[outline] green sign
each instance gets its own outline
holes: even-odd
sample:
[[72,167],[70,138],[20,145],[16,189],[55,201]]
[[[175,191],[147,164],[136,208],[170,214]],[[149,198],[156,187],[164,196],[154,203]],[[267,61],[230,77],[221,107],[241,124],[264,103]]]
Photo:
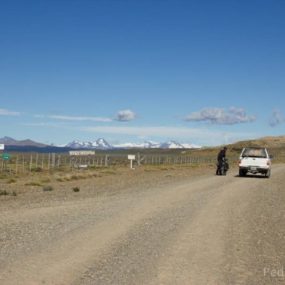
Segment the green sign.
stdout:
[[9,160],[10,158],[10,154],[8,153],[3,153],[2,155],[2,159],[5,160]]

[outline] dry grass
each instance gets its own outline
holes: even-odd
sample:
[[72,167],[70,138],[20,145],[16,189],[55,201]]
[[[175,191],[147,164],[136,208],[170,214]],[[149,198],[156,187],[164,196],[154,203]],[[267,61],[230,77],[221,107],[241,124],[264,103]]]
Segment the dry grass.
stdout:
[[8,184],[16,183],[18,181],[16,180],[17,179],[11,178],[7,181],[7,185]]
[[8,195],[13,196],[17,196],[17,193],[14,191],[11,193],[6,190],[0,190],[0,196],[10,196]]
[[[52,171],[44,171],[40,168],[34,168],[32,172],[19,173],[7,172],[0,173],[0,182],[4,184],[10,184],[30,186],[39,186],[57,183],[75,182],[75,181],[93,178],[100,178],[105,176],[110,177],[118,175],[122,173],[134,173],[139,171],[146,172],[156,172],[163,171],[163,172],[180,170],[184,169],[189,170],[193,169],[214,168],[216,161],[216,157],[220,147],[213,147],[209,148],[188,150],[141,150],[141,158],[145,155],[163,156],[164,155],[171,157],[185,158],[185,161],[189,161],[186,157],[191,158],[191,163],[185,164],[160,164],[154,165],[148,164],[139,166],[135,165],[136,171],[129,170],[129,163],[124,165],[124,160],[120,161],[121,164],[113,165],[109,167],[100,166],[92,166],[87,169],[82,170],[78,169],[71,169],[68,167],[57,168]],[[280,137],[267,137],[256,140],[243,141],[228,145],[228,150],[227,155],[229,159],[231,168],[237,166],[238,157],[242,148],[248,146],[263,146],[268,148],[271,155],[273,155],[273,163],[285,163],[285,136]]]
[[41,186],[43,185],[39,182],[29,182],[25,183],[25,186]]
[[51,182],[51,179],[47,177],[43,177],[45,178],[41,178],[40,181],[42,183],[47,183]]
[[43,191],[53,191],[53,187],[50,185],[47,185],[43,186]]

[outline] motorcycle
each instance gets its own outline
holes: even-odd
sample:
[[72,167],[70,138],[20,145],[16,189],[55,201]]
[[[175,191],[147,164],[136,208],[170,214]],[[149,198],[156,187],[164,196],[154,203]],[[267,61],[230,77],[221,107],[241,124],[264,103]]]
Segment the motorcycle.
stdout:
[[220,163],[217,164],[216,176],[217,175],[226,175],[227,171],[228,171],[229,167],[228,159],[227,158],[223,158]]

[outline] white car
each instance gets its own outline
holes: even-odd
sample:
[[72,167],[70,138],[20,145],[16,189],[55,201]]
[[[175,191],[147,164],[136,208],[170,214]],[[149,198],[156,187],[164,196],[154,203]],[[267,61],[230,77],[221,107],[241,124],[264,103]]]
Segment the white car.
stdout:
[[271,157],[268,152],[266,148],[248,147],[247,148],[243,148],[239,158],[239,176],[245,176],[247,173],[256,174],[260,173],[264,175],[268,178],[270,177],[271,173]]

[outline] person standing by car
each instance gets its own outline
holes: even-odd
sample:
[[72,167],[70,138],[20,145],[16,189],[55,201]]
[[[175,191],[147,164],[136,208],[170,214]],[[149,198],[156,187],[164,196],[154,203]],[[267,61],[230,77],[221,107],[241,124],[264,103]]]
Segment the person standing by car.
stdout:
[[217,166],[216,175],[219,175],[220,173],[221,166],[223,162],[223,160],[227,159],[226,158],[226,155],[227,147],[224,147],[223,150],[222,148],[218,154],[217,159]]

